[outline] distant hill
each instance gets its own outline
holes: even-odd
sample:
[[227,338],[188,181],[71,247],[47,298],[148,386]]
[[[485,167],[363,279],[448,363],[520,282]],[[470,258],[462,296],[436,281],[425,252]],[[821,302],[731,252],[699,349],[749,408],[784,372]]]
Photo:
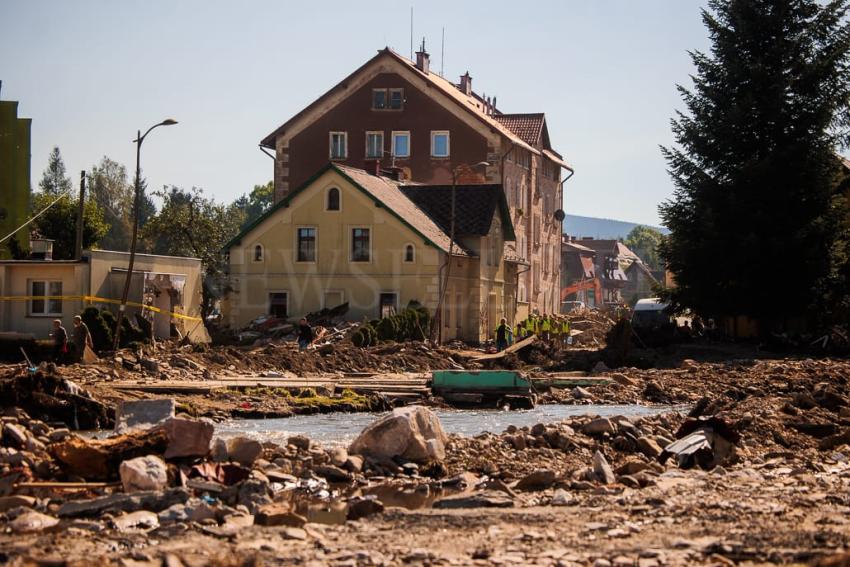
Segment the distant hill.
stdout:
[[[642,224],[638,223],[608,219],[567,214],[563,223],[563,232],[572,236],[581,237],[592,237],[598,239],[624,239],[633,228]],[[669,234],[669,229],[649,225],[645,225],[660,231],[664,234]]]

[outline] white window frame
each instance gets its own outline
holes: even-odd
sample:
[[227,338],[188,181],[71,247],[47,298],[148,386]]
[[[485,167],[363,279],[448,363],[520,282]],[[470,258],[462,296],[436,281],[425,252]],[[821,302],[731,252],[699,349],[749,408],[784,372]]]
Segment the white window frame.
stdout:
[[[365,148],[364,152],[367,159],[382,159],[384,154],[384,146],[385,148],[384,139],[384,131],[365,131]],[[377,155],[369,155],[369,136],[377,136],[379,135],[381,140],[380,148]]]
[[[62,315],[64,310],[64,302],[61,300],[56,300],[44,299],[44,311],[40,312],[34,312],[32,304],[33,300],[28,300],[27,313],[29,317],[51,317],[55,318]],[[30,296],[36,296],[32,288],[35,283],[44,283],[44,297],[49,297],[52,295],[50,290],[51,284],[58,283],[60,286],[59,296],[63,295],[63,281],[60,279],[33,279],[27,281],[27,288]],[[51,301],[58,301],[60,306],[60,311],[50,311]]]
[[[416,262],[416,248],[415,244],[409,242],[404,244],[402,255],[402,262],[404,263],[411,264]],[[411,260],[407,260],[407,250],[409,246],[413,252]]]
[[[449,158],[451,155],[451,151],[450,147],[451,143],[450,138],[450,131],[446,130],[431,130],[431,158]],[[435,155],[435,144],[436,136],[446,135],[446,155]]]
[[[347,131],[329,131],[329,159],[334,160],[344,160],[348,158],[348,140]],[[343,137],[343,156],[334,156],[333,153],[334,144],[333,143],[333,139],[335,135]]]
[[[325,192],[324,199],[324,210],[327,212],[336,213],[340,213],[342,210],[342,191],[340,187],[334,185],[327,188]],[[330,192],[336,188],[339,200],[338,201],[339,205],[338,209],[332,209],[328,208],[329,198]]]
[[291,306],[290,299],[291,295],[288,290],[278,289],[267,290],[267,314],[271,315],[272,312],[271,307],[272,307],[271,296],[273,294],[284,294],[286,297],[286,312],[285,317],[289,317],[291,313]]
[[[409,158],[412,152],[411,143],[411,136],[410,131],[392,131],[391,136],[392,140],[391,145],[391,153],[393,157],[402,158]],[[396,138],[403,136],[407,138],[407,154],[400,154],[396,153]]]
[[[353,225],[348,227],[348,258],[350,263],[361,264],[370,264],[373,259],[373,230],[371,225]],[[353,248],[354,236],[353,232],[357,229],[364,229],[369,231],[369,256],[368,260],[353,260]]]
[[[264,246],[260,243],[254,243],[250,250],[251,258],[252,263],[263,263],[265,260],[265,251]],[[256,257],[256,251],[259,246],[260,252],[260,257],[258,260]]]
[[[319,240],[319,233],[317,225],[296,225],[295,232],[294,261],[298,264],[314,264],[318,262]],[[315,234],[314,239],[314,260],[299,260],[299,253],[300,245],[299,232],[301,229],[313,229]]]

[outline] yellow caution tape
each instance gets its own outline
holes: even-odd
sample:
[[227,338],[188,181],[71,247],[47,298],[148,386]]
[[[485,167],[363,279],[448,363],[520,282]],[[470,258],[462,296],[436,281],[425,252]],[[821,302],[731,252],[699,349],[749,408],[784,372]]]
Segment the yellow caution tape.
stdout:
[[[16,301],[49,300],[83,301],[89,303],[98,303],[121,304],[120,300],[85,295],[81,296],[70,296],[62,295],[60,296],[0,296],[0,301]],[[149,305],[128,301],[126,305],[157,313],[170,315],[171,317],[190,321],[202,321],[201,318],[165,310]]]

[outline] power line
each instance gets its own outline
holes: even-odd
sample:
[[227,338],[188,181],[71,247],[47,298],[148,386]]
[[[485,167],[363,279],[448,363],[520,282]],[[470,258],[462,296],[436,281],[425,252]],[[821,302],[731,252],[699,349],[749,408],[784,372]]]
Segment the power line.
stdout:
[[63,197],[69,196],[73,188],[71,188],[61,194],[52,202],[46,207],[39,212],[28,220],[22,225],[0,240],[0,244],[4,242],[10,238],[14,235],[19,231],[27,226],[48,210]]

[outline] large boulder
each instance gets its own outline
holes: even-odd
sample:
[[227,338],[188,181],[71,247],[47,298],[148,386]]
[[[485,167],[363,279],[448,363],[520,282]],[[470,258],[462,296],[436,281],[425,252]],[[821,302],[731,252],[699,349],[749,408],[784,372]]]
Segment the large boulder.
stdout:
[[379,459],[391,459],[395,457],[401,457],[410,461],[423,463],[444,461],[447,437],[436,414],[427,408],[419,406],[408,406],[401,408],[396,408],[392,413],[377,420],[366,427],[350,446],[349,453],[363,455]]
[[154,455],[150,455],[124,461],[120,464],[119,472],[125,493],[151,490],[156,491],[164,489],[168,484],[167,466],[162,459]]
[[148,399],[150,400],[124,401],[120,402],[116,410],[115,426],[114,433],[119,434],[129,433],[133,431],[149,429],[157,425],[161,425],[167,420],[174,417],[176,405],[174,399]]
[[210,452],[210,445],[214,431],[214,425],[207,421],[178,417],[167,419],[163,426],[168,436],[168,446],[164,455],[166,459],[181,457],[204,457]]

